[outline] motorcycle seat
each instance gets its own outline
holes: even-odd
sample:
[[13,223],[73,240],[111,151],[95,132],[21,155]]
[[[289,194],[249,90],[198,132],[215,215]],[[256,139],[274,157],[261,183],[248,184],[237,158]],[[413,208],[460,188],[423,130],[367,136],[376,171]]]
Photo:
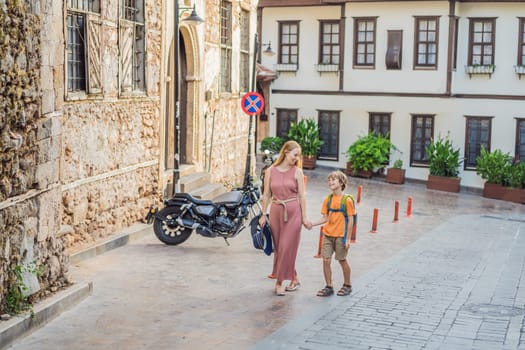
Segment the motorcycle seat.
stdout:
[[195,197],[188,193],[177,193],[175,197],[176,198],[182,198],[192,202],[198,205],[211,205],[214,203],[210,200],[205,200],[199,199]]

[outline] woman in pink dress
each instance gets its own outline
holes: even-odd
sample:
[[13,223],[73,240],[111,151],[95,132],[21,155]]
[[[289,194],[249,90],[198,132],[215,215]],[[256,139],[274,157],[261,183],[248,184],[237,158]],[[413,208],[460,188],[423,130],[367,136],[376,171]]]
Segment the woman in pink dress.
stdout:
[[[301,146],[295,141],[287,141],[282,147],[278,158],[268,170],[264,179],[264,192],[262,198],[262,205],[263,213],[267,212],[268,207],[271,202],[269,218],[274,247],[274,258],[272,275],[276,277],[275,294],[281,296],[286,291],[295,291],[300,284],[295,265],[300,239],[301,226],[308,223],[306,216],[304,176],[302,170]],[[262,215],[259,221],[261,227],[266,222],[266,215]],[[289,279],[290,284],[283,290],[282,282]]]

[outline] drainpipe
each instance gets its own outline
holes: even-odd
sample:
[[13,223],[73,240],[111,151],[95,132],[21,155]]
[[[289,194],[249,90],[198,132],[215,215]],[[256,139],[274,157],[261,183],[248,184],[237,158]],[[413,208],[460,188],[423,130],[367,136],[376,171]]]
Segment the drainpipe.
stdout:
[[453,68],[453,64],[456,47],[454,46],[455,40],[455,34],[457,30],[456,25],[456,17],[455,13],[456,1],[454,0],[449,0],[449,16],[448,40],[447,61],[446,89],[445,94],[451,97],[451,89]]
[[179,181],[180,177],[180,163],[179,165],[180,157],[179,153],[180,151],[180,131],[179,100],[179,53],[179,0],[174,0],[174,78],[174,87],[175,121],[175,128],[174,132],[175,136],[175,144],[174,151],[175,155],[174,159],[173,182],[173,195],[180,191],[180,185]]
[[343,66],[344,68],[345,54],[344,56],[345,50],[345,33],[346,15],[345,10],[346,12],[346,4],[342,2],[341,6],[340,25],[340,46],[341,44],[340,50],[339,73],[339,91],[344,91],[344,71]]

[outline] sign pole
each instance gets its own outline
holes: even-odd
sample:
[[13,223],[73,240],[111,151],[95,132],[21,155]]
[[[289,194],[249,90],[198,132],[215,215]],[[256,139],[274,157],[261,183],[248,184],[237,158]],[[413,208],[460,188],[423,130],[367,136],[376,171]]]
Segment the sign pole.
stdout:
[[252,143],[252,131],[254,122],[253,120],[256,114],[261,113],[264,107],[264,98],[259,93],[255,92],[247,92],[243,97],[241,101],[241,108],[250,118],[249,122],[248,139],[248,147],[246,161],[245,175],[244,182],[244,186],[248,186],[251,180],[251,173]]
[[253,118],[253,114],[252,114],[248,117],[250,118],[249,122],[248,139],[248,147],[246,159],[245,173],[244,184],[245,187],[249,185],[250,184],[251,176],[251,158],[252,140],[252,136]]

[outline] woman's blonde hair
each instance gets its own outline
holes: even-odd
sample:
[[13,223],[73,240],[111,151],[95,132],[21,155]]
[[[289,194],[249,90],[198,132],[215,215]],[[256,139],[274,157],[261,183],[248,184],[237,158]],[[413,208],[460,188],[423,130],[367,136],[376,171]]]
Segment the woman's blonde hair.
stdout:
[[279,155],[277,159],[274,163],[273,165],[276,166],[280,165],[284,160],[286,154],[298,148],[299,150],[299,157],[297,161],[296,165],[298,168],[302,168],[302,152],[301,147],[296,141],[290,140],[284,143],[280,151]]
[[338,180],[341,185],[342,190],[344,190],[347,186],[348,182],[348,178],[347,177],[342,171],[338,170],[332,172],[328,175],[328,179],[334,179]]

